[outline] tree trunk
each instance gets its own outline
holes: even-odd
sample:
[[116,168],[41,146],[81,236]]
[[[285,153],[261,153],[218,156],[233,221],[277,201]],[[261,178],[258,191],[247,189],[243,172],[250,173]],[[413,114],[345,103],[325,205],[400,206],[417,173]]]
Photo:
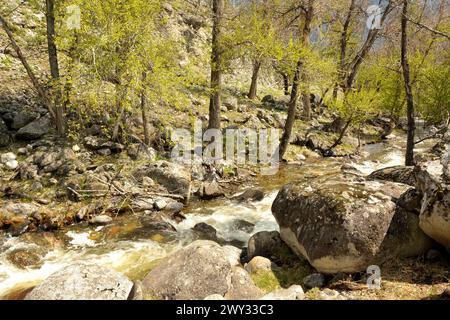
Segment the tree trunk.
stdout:
[[10,41],[12,46],[18,57],[25,69],[31,82],[39,97],[44,104],[47,108],[52,118],[55,120],[56,116],[54,111],[49,97],[46,91],[41,85],[36,77],[27,60],[23,54],[20,48],[15,40],[14,36],[9,25],[2,15],[0,15],[0,22],[4,29]]
[[291,137],[293,127],[295,122],[297,105],[299,84],[300,80],[300,76],[302,71],[303,65],[302,61],[298,61],[294,78],[292,88],[288,111],[288,116],[285,125],[282,137],[281,136],[280,144],[278,152],[279,152],[280,159],[283,159],[289,145]]
[[47,32],[48,52],[49,62],[52,80],[52,85],[54,92],[54,101],[56,117],[55,119],[55,123],[58,135],[64,135],[64,114],[63,109],[61,104],[62,100],[60,84],[60,76],[58,59],[57,50],[55,42],[55,27],[54,4],[54,0],[46,0],[46,16]]
[[303,93],[302,96],[304,111],[304,117],[307,121],[311,120],[311,113],[312,115],[311,106],[311,100],[310,91],[308,87]]
[[[288,115],[282,137],[281,136],[279,151],[278,149],[280,159],[283,159],[289,145],[293,127],[295,122],[296,114],[297,103],[297,99],[299,95],[299,85],[300,79],[306,79],[303,73],[304,63],[301,57],[297,64],[296,70],[293,83],[291,94],[291,99],[289,104]],[[311,30],[311,25],[314,15],[314,4],[315,0],[309,0],[307,8],[305,12],[305,20],[300,41],[303,47],[308,46],[309,44],[309,38]]]
[[[360,67],[367,55],[370,51],[378,36],[380,30],[376,28],[369,31],[367,38],[365,42],[350,64],[350,68],[346,76],[344,83],[342,84],[344,92],[346,92],[352,88]],[[391,11],[393,7],[393,1],[389,0],[382,17],[380,23],[382,27],[387,17]]]
[[[346,19],[344,23],[343,28],[341,35],[340,42],[339,68],[339,80],[341,87],[344,85],[346,74],[345,68],[346,66],[347,52],[348,38],[349,30],[352,19],[353,14],[356,8],[356,0],[351,0],[351,3],[347,13]],[[337,99],[338,87],[335,87],[333,93],[333,97]]]
[[346,121],[345,125],[342,129],[340,133],[338,138],[328,150],[329,151],[333,150],[335,148],[342,143],[342,140],[344,137],[353,119],[353,118],[351,115],[347,121]]
[[408,11],[408,0],[403,0],[403,6],[401,24],[401,61],[403,72],[406,95],[407,107],[408,128],[407,137],[407,144],[405,160],[405,165],[410,166],[414,165],[415,126],[414,111],[414,103],[411,84],[410,75],[410,71],[408,57],[408,49],[407,51],[408,43],[407,27],[408,17],[407,19]]
[[118,141],[120,126],[125,113],[125,108],[122,107],[120,111],[120,113],[117,119],[116,120],[113,131],[112,137],[112,141]]
[[252,100],[254,100],[257,96],[257,89],[259,72],[261,67],[261,62],[259,61],[255,61],[253,65],[253,71],[250,89],[248,94],[248,98]]
[[290,89],[290,84],[289,77],[286,73],[282,73],[284,89],[284,93],[285,95],[289,95],[290,94],[289,87]]
[[150,134],[148,125],[147,108],[147,99],[145,89],[145,81],[147,77],[147,73],[143,71],[142,77],[142,81],[143,85],[141,91],[141,109],[143,125],[144,137],[144,143],[148,146],[150,143]]
[[222,75],[223,62],[222,61],[221,32],[222,19],[224,8],[224,0],[213,0],[213,18],[212,41],[211,71],[211,91],[209,111],[209,129],[220,129],[220,115],[221,97]]

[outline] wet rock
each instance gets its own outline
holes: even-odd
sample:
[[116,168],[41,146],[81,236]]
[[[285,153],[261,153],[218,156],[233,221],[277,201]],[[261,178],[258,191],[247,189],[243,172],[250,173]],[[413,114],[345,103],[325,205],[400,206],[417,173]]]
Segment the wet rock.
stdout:
[[12,214],[18,216],[30,216],[38,212],[39,208],[37,205],[30,203],[17,203],[9,202],[4,205],[1,208],[4,212]]
[[343,165],[340,170],[344,173],[357,175],[361,176],[364,174],[352,165],[347,163]]
[[302,287],[298,285],[294,285],[286,289],[280,289],[276,291],[270,293],[262,297],[260,300],[303,300],[305,295]]
[[234,229],[246,232],[246,233],[250,233],[254,230],[255,226],[254,224],[249,222],[245,220],[239,219],[237,219],[232,222],[233,229]]
[[411,167],[399,166],[394,166],[396,167],[391,167],[378,170],[370,174],[367,178],[369,180],[379,180],[388,181],[406,184],[411,186],[415,186],[415,180],[413,172],[415,168]]
[[7,230],[10,235],[14,237],[17,237],[23,234],[28,231],[29,227],[31,223],[29,220],[23,220],[25,221],[18,220],[20,221],[15,221],[11,224]]
[[149,233],[164,233],[169,234],[176,233],[176,228],[170,223],[161,219],[161,217],[145,217],[139,220],[144,229]]
[[37,286],[26,296],[25,300],[127,300],[133,287],[133,283],[123,275],[114,271],[95,265],[76,264],[64,268],[54,273],[41,284]]
[[223,196],[224,194],[219,184],[216,180],[212,180],[214,181],[208,181],[202,182],[198,192],[199,197],[203,199],[208,200]]
[[214,294],[218,294],[224,296],[229,290],[229,281],[232,268],[224,251],[218,244],[210,241],[196,241],[190,245],[170,255],[162,260],[143,280],[143,285],[145,294],[157,298],[169,300],[200,300]]
[[279,232],[275,231],[272,232],[264,231],[255,234],[248,240],[247,257],[248,261],[252,259],[253,257],[260,256],[271,259],[273,261],[279,261],[282,255],[286,253],[291,251],[281,238]]
[[[389,182],[380,183],[373,181],[358,182],[339,175],[331,179],[327,176],[309,180],[307,183],[293,183],[285,186],[279,193],[272,207],[272,211],[281,229],[281,237],[291,248],[295,253],[306,258],[314,268],[322,273],[357,272],[365,270],[369,265],[378,263],[390,254],[382,248],[388,248],[400,255],[412,253],[409,245],[413,243],[421,243],[424,238],[414,225],[413,217],[407,214],[402,215],[403,211],[397,211],[396,204],[392,197],[399,197],[410,188],[406,186]],[[404,220],[411,222],[404,226],[400,223],[396,223],[390,228],[392,222]],[[421,254],[422,246],[416,249],[416,254]],[[396,213],[400,215],[394,219]],[[407,238],[408,242],[404,243]]]
[[258,201],[262,201],[264,199],[265,195],[264,191],[261,189],[251,189],[247,190],[241,194],[235,197],[234,199],[240,202]]
[[307,289],[320,288],[322,288],[325,284],[325,277],[323,274],[315,273],[317,274],[313,274],[309,275],[303,279],[303,283]]
[[183,166],[165,161],[158,161],[157,163],[144,166],[136,170],[133,175],[138,181],[142,182],[143,177],[148,177],[165,187],[169,192],[183,196],[186,203],[189,202],[191,189],[191,173]]
[[175,214],[180,213],[183,208],[184,208],[184,204],[181,203],[176,201],[172,201],[168,203],[164,209],[165,212],[167,212],[172,215]]
[[271,270],[277,266],[268,259],[263,257],[255,256],[257,257],[252,258],[250,262],[245,265],[245,270],[250,273],[255,273],[261,270]]
[[50,250],[53,250],[57,248],[61,248],[63,246],[63,242],[52,232],[40,232],[36,233],[27,233],[21,236],[20,240],[32,245],[37,246],[41,249],[46,253]]
[[105,215],[94,216],[90,221],[90,223],[96,225],[106,225],[112,222],[114,220],[110,217]]
[[41,255],[36,252],[36,250],[28,249],[17,249],[8,253],[7,256],[8,261],[10,262],[18,268],[22,269],[31,268],[39,268],[42,264],[42,259]]
[[34,121],[19,129],[16,134],[16,138],[26,140],[33,140],[41,138],[43,136],[49,132],[51,127],[51,121],[49,116],[44,116]]
[[256,300],[263,296],[264,292],[254,284],[254,283],[248,272],[241,267],[233,267],[231,273],[231,284],[227,293],[225,296],[227,300]]
[[192,230],[195,232],[200,239],[205,240],[217,241],[218,239],[217,234],[217,230],[213,227],[205,223],[199,223],[194,226]]

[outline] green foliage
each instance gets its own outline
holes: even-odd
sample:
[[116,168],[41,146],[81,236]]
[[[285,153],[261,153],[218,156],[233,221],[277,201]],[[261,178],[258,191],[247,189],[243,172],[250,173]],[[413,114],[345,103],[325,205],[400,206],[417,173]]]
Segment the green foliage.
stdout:
[[327,104],[343,118],[346,119],[352,119],[353,124],[360,124],[378,114],[380,109],[380,92],[376,89],[369,86],[361,86],[359,90],[352,90],[345,95],[342,95],[335,99],[330,95],[327,96],[325,100]]
[[416,86],[416,99],[418,102],[418,110],[423,118],[432,123],[440,124],[443,120],[448,118],[450,114],[450,55],[441,64],[437,63],[428,63],[424,66],[422,71],[418,78]]
[[[107,113],[117,116],[122,108],[132,113],[140,108],[140,94],[145,93],[150,108],[158,107],[169,116],[171,108],[178,108],[187,104],[187,93],[185,88],[191,75],[189,62],[182,69],[179,62],[182,58],[179,53],[181,44],[171,37],[166,28],[168,21],[163,11],[162,0],[104,0],[100,1],[84,0],[67,0],[60,9],[58,36],[57,42],[60,50],[69,53],[61,59],[66,67],[65,79],[72,89],[66,98],[70,101],[70,108],[82,117],[89,118],[93,115],[101,116]],[[65,22],[67,18],[65,8],[70,5],[80,6],[81,16],[81,29],[72,31]],[[71,131],[78,131],[76,127]]]
[[237,19],[228,25],[229,31],[225,36],[224,42],[232,46],[234,50],[228,50],[230,55],[244,56],[252,61],[262,61],[270,59],[279,60],[282,58],[284,49],[280,40],[280,31],[275,27],[276,19],[273,13],[271,4],[267,1],[262,3],[253,1],[246,3],[244,2],[239,8]]

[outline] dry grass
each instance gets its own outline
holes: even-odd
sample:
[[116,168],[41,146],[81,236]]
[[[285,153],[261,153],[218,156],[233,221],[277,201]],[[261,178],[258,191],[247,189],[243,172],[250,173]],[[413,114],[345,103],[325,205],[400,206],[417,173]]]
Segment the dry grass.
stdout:
[[362,300],[419,300],[442,299],[450,299],[442,294],[446,289],[450,289],[450,266],[448,261],[432,262],[421,259],[404,259],[391,261],[381,266],[382,274],[382,285],[380,290],[369,290],[363,281],[354,282],[350,281],[339,281],[330,286],[331,289],[338,290],[351,299]]

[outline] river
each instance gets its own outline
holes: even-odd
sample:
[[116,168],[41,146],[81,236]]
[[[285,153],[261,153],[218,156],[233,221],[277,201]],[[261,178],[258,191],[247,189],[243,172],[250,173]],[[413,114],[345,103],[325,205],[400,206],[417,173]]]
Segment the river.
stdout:
[[[216,228],[219,237],[230,243],[243,246],[253,234],[265,230],[269,231],[278,230],[278,226],[271,212],[271,206],[281,186],[287,182],[294,180],[304,180],[321,175],[333,175],[339,172],[343,164],[350,164],[364,174],[368,174],[378,169],[404,164],[405,135],[395,132],[400,136],[382,143],[363,146],[365,157],[352,161],[344,158],[312,159],[301,165],[283,165],[275,176],[259,178],[258,186],[266,191],[266,197],[260,202],[241,204],[225,199],[194,203],[184,211],[187,219],[175,225],[178,231],[175,237],[153,236],[147,239],[132,231],[138,228],[137,218],[131,215],[119,217],[111,226],[95,227],[86,225],[70,226],[56,233],[57,244],[46,248],[42,260],[37,267],[21,269],[9,261],[7,256],[14,250],[22,249],[39,251],[39,241],[30,242],[0,234],[0,297],[9,298],[38,284],[51,274],[64,266],[78,262],[94,263],[114,269],[125,274],[132,279],[141,279],[157,260],[182,247],[187,245],[195,239],[191,228],[198,223],[204,222]],[[240,220],[250,222],[254,227],[241,229],[236,222]],[[430,147],[433,141],[421,145],[417,152],[421,152]]]

